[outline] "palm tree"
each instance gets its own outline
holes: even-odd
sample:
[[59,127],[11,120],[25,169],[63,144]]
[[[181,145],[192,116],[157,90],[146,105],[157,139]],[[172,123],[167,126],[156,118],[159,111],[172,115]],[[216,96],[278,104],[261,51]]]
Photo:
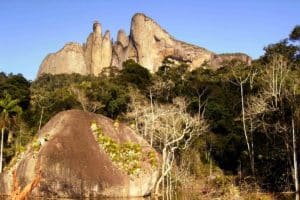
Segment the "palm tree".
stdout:
[[17,115],[19,115],[22,111],[21,107],[18,105],[19,101],[18,99],[12,99],[11,95],[9,95],[5,90],[4,95],[5,96],[1,99],[0,100],[0,121],[1,133],[0,160],[0,173],[2,173],[3,153],[4,133],[6,128],[9,128],[11,125],[15,120]]

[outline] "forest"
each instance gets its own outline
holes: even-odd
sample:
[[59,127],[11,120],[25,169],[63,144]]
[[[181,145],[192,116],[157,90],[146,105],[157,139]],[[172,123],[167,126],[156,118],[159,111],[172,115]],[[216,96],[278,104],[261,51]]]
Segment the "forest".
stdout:
[[[225,195],[232,185],[242,188],[240,191],[246,190],[273,193],[291,191],[299,192],[299,182],[298,177],[300,148],[299,144],[300,136],[300,26],[296,26],[287,38],[264,47],[264,54],[249,66],[238,60],[223,63],[220,69],[214,70],[206,63],[193,70],[184,62],[177,62],[167,57],[156,73],[152,74],[145,68],[132,60],[125,61],[121,70],[110,66],[98,76],[83,76],[78,74],[44,75],[33,81],[27,80],[20,74],[10,74],[0,73],[0,112],[1,144],[0,171],[11,164],[13,158],[25,151],[29,143],[34,140],[38,132],[53,116],[62,111],[72,109],[78,109],[104,115],[117,121],[124,122],[145,138],[155,149],[166,157],[162,167],[163,178],[159,180],[158,188],[165,186],[183,187],[193,183],[200,185],[211,185],[204,192]],[[171,143],[175,138],[181,138],[175,143]]]

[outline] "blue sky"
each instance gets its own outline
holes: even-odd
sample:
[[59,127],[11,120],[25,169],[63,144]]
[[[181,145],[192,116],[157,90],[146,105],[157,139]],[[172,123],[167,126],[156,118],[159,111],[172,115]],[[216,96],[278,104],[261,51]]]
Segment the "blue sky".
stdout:
[[129,32],[131,18],[135,12],[142,12],[151,17],[176,38],[188,42],[204,47],[217,53],[234,52],[244,52],[257,59],[263,53],[263,47],[286,37],[295,25],[300,23],[300,0],[228,0],[224,1],[218,0],[168,0],[85,0],[17,0],[0,0],[0,71],[22,73],[27,79],[34,79],[40,64],[47,54],[59,50],[66,42],[75,41],[83,44],[91,30],[93,20],[99,20],[103,28],[111,30],[111,34],[115,39],[117,31],[121,28]]

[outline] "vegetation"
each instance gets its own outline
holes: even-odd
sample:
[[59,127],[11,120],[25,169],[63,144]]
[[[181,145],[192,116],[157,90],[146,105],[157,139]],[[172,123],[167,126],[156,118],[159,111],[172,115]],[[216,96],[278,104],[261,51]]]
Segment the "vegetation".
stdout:
[[158,163],[157,158],[154,152],[148,151],[150,152],[144,152],[140,144],[131,142],[119,143],[110,137],[103,134],[101,127],[98,127],[94,121],[91,125],[91,128],[99,144],[104,151],[109,155],[111,160],[120,168],[127,172],[128,175],[139,175],[141,168],[141,162],[144,160],[148,160],[153,168],[156,168]]
[[[232,194],[243,195],[234,185],[250,190],[270,192],[299,191],[298,170],[300,149],[298,145],[300,131],[300,67],[299,26],[295,26],[289,37],[266,47],[264,55],[253,61],[250,67],[239,61],[223,62],[223,68],[213,71],[207,63],[191,71],[186,63],[174,63],[167,59],[155,74],[150,74],[148,70],[131,60],[124,62],[122,70],[118,71],[114,69],[97,77],[74,74],[70,75],[45,75],[32,82],[26,80],[22,75],[0,74],[0,106],[3,147],[3,159],[4,167],[31,140],[45,123],[58,112],[70,109],[80,109],[104,115],[128,123],[152,145],[163,156],[159,188],[189,185],[186,179],[210,186],[211,190],[201,186],[201,192],[213,194],[213,197]],[[118,144],[112,139],[101,134],[101,130],[97,129],[97,140],[115,163],[124,163],[124,169],[130,174],[137,174],[141,157],[141,146],[132,143]],[[158,164],[150,151],[148,157],[154,167]],[[128,152],[132,152],[132,159],[128,159]]]

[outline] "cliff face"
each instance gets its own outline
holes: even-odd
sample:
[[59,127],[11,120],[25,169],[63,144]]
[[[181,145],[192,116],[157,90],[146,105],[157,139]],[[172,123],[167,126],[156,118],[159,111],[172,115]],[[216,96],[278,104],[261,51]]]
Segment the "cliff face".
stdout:
[[210,61],[211,62],[209,62],[212,67],[217,68],[221,67],[226,61],[230,61],[237,60],[241,61],[247,64],[247,65],[251,65],[251,63],[252,59],[247,55],[242,53],[229,53],[225,54],[222,54],[214,55]]
[[251,63],[251,58],[245,54],[238,54],[218,55],[206,49],[174,39],[171,35],[150,18],[142,14],[138,13],[133,16],[131,23],[130,34],[128,37],[122,29],[118,33],[117,40],[113,45],[111,40],[109,30],[102,37],[102,32],[101,25],[96,21],[93,26],[93,31],[89,36],[86,43],[82,46],[74,43],[68,44],[61,50],[56,53],[48,55],[41,64],[38,76],[44,73],[56,74],[65,73],[78,73],[84,75],[92,74],[97,75],[102,72],[103,68],[114,66],[118,68],[122,68],[122,63],[128,59],[132,59],[153,72],[157,71],[157,68],[162,65],[163,60],[167,57],[189,64],[192,69],[199,67],[206,61],[215,69],[220,67],[222,62],[234,59],[239,59],[249,64]]
[[84,53],[83,49],[81,45],[76,43],[67,43],[62,49],[55,53],[51,54],[48,55],[43,61],[40,67],[38,74],[39,75],[43,73],[58,74],[66,73],[67,74],[75,73],[84,74],[88,74],[89,72],[84,59]]
[[131,41],[137,52],[137,56],[136,60],[143,66],[147,68],[152,72],[157,71],[157,67],[161,66],[162,62],[166,57],[170,57],[190,63],[192,68],[199,66],[203,63],[204,60],[210,60],[213,53],[205,49],[179,41],[175,39],[168,33],[164,30],[155,22],[151,19],[142,14],[137,14],[132,18],[131,29]]

